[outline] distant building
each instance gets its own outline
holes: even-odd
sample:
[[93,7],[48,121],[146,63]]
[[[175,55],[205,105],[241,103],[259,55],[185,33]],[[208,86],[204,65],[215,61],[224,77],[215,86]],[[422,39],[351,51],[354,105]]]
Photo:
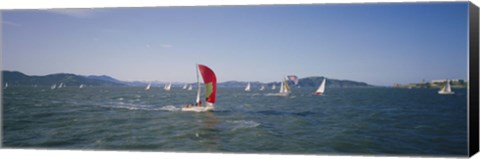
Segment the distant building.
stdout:
[[[442,80],[432,80],[431,83],[435,84],[439,84],[444,83],[448,80],[445,79],[440,79]],[[465,81],[461,79],[451,79],[449,80],[453,83],[462,83]]]

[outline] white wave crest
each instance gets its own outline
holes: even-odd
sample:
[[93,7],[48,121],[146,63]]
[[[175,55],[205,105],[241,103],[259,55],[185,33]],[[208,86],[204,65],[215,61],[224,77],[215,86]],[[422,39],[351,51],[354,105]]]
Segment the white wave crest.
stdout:
[[254,121],[248,120],[250,121],[244,120],[235,120],[233,121],[226,121],[227,123],[232,124],[233,124],[233,128],[230,130],[234,131],[238,129],[253,128],[254,128],[260,125],[260,123]]
[[181,109],[171,105],[169,105],[161,107],[155,107],[148,105],[137,104],[120,102],[113,102],[115,103],[110,103],[106,105],[101,105],[102,107],[115,108],[121,109],[136,110],[141,110],[158,111],[178,111]]
[[178,108],[172,105],[166,105],[168,106],[164,106],[160,108],[159,109],[159,110],[174,111],[178,111],[181,109],[179,108]]

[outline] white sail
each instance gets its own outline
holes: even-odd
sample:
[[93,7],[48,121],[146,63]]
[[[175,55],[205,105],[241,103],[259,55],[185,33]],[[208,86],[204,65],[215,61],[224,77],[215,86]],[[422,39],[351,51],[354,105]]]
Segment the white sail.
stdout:
[[84,86],[82,83],[79,87],[79,88],[83,88]]
[[262,85],[260,89],[260,91],[263,91],[265,88],[266,87]]
[[189,85],[188,88],[188,90],[192,90],[192,85]]
[[450,83],[448,80],[446,86],[446,91],[448,92],[452,92],[451,89]]
[[282,80],[280,87],[279,93],[283,93],[285,91],[284,88],[284,84]]
[[61,84],[56,88],[62,88],[63,87],[63,83],[59,83]]
[[171,90],[171,83],[167,84],[165,84],[164,89],[164,90],[169,91]]
[[196,70],[197,85],[197,91],[196,102],[197,106],[200,102],[200,90],[201,92],[199,77],[199,70],[197,65]]
[[315,94],[323,94],[325,90],[326,79],[324,78],[321,84],[317,90],[316,90]]
[[52,90],[56,88],[56,84],[55,84],[51,86],[51,88]]
[[[280,82],[280,89],[278,93],[268,93],[265,95],[270,96],[287,96],[291,93],[290,88],[288,84],[288,80],[286,79]],[[275,84],[273,84],[272,89],[275,89]]]
[[4,89],[6,89],[8,87],[8,83],[5,83]]
[[440,94],[454,94],[454,93],[451,89],[450,82],[448,79],[444,87],[442,87],[442,89],[437,92]]
[[275,84],[272,85],[272,90],[275,90],[276,88]]
[[288,82],[289,81],[285,80],[281,82],[279,93],[275,94],[272,95],[279,96],[288,96],[291,92],[289,87]]
[[287,82],[289,81],[285,80],[281,83],[281,86],[279,94],[280,93],[288,93],[286,94],[290,93],[290,89]]
[[250,91],[251,90],[250,86],[251,87],[250,83],[248,83],[245,89],[245,91]]
[[187,84],[184,84],[183,88],[181,89],[187,89]]
[[151,86],[151,83],[150,83],[146,86],[145,90],[149,90]]

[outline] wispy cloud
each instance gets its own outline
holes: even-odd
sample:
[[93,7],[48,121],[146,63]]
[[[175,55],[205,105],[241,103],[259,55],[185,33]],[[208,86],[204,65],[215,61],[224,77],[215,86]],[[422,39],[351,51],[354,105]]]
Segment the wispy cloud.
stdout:
[[104,32],[109,33],[117,33],[121,32],[121,30],[115,29],[103,29]]
[[64,15],[77,18],[88,18],[93,17],[95,13],[99,11],[98,9],[47,9],[49,10],[44,10],[51,13]]
[[17,27],[22,26],[21,24],[10,21],[4,20],[0,22],[3,24]]
[[172,45],[168,44],[162,44],[161,47],[164,48],[169,48],[174,47]]

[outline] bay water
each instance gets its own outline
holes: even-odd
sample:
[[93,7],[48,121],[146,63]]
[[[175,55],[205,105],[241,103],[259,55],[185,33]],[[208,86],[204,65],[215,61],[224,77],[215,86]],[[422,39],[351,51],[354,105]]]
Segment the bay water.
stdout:
[[2,146],[10,148],[30,148],[100,150],[156,151],[167,152],[196,152],[294,154],[337,154],[447,156],[467,156],[467,89],[453,89],[456,93],[452,95],[439,95],[436,89],[355,88],[327,88],[326,94],[322,96],[311,94],[317,88],[293,88],[291,96],[283,97],[265,95],[279,91],[267,89],[263,91],[253,88],[252,92],[246,92],[241,88],[218,88],[215,111],[199,113],[179,111],[181,107],[195,100],[196,92],[174,87],[171,91],[165,91],[161,88],[153,87],[147,91],[140,87],[69,87],[53,90],[48,87],[11,87],[3,90],[2,103]]

